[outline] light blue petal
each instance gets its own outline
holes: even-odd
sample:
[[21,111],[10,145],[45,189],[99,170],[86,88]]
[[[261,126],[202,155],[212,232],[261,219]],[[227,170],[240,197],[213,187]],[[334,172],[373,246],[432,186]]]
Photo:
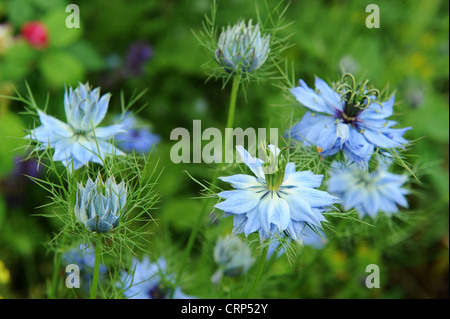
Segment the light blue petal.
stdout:
[[320,214],[315,214],[312,210],[310,205],[301,197],[296,194],[291,194],[288,196],[283,196],[289,206],[290,210],[290,218],[295,221],[302,222],[307,222],[316,225],[320,225],[321,220],[322,221],[326,219]]
[[239,189],[246,189],[255,187],[262,187],[262,184],[253,176],[242,174],[231,175],[233,176],[223,177],[219,177],[219,179],[225,182],[230,183],[234,188]]
[[265,180],[265,177],[264,172],[262,166],[263,161],[257,158],[253,158],[244,148],[242,145],[237,145],[236,148],[242,160],[250,169],[255,175],[258,179]]
[[226,212],[236,214],[243,214],[249,212],[257,206],[260,200],[264,193],[255,193],[254,191],[246,190],[234,190],[230,191],[224,191],[218,194],[218,196],[224,198],[226,200],[215,205],[215,207]]
[[287,187],[295,187],[299,186],[312,188],[316,188],[320,187],[324,176],[322,175],[312,173],[314,172],[308,171],[300,171],[288,175],[287,178],[285,176],[285,180],[281,186],[282,188]]
[[244,229],[244,233],[247,238],[250,233],[251,233],[255,232],[261,228],[259,208],[257,207],[245,215],[247,218],[246,224]]

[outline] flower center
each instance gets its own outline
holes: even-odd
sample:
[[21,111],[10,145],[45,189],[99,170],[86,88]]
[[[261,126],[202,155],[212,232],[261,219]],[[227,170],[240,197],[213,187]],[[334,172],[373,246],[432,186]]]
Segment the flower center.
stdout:
[[265,174],[265,178],[267,187],[267,189],[271,191],[275,191],[279,190],[284,180],[285,174],[285,170],[287,162],[284,156],[280,155],[276,158],[273,154],[269,154],[269,160],[263,164],[263,170]]
[[148,295],[153,299],[167,299],[170,294],[170,289],[166,288],[159,284],[155,285],[155,286],[148,290]]
[[[372,100],[376,98],[379,94],[378,90],[373,88],[368,90],[367,87],[369,81],[367,80],[362,84],[357,84],[353,75],[346,73],[342,79],[342,83],[338,84],[337,88],[337,92],[340,93],[342,101],[344,102],[344,110],[337,116],[345,123],[351,125],[358,121],[358,116],[360,112],[361,112],[369,106]],[[350,79],[350,83],[346,83],[346,79]]]

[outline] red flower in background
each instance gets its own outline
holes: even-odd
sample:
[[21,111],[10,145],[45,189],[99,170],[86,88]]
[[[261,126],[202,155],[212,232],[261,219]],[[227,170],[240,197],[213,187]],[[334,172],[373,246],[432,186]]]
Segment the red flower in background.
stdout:
[[48,32],[46,26],[42,22],[38,21],[33,21],[25,23],[22,27],[21,34],[34,48],[45,48],[48,44]]

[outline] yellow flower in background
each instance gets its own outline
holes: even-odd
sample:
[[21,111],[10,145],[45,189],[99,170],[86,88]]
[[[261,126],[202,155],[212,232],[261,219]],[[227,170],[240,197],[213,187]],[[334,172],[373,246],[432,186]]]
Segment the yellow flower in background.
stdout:
[[8,269],[7,269],[2,261],[0,261],[0,284],[5,284],[9,282],[10,277],[10,273]]

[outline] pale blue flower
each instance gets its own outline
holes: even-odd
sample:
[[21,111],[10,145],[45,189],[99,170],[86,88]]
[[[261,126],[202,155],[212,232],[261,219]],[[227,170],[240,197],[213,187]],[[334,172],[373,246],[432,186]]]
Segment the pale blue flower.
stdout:
[[[215,205],[215,207],[234,217],[234,233],[244,233],[247,237],[250,233],[259,232],[261,242],[283,232],[295,240],[301,241],[302,233],[306,223],[314,226],[321,227],[321,222],[326,220],[322,214],[340,200],[324,191],[316,189],[322,184],[323,175],[317,175],[309,171],[296,171],[295,164],[286,162],[279,149],[272,145],[269,145],[271,159],[267,162],[257,158],[253,158],[242,146],[237,146],[237,150],[245,164],[249,167],[255,176],[240,174],[227,177],[218,177],[224,181],[232,184],[235,190],[221,192],[217,195],[226,200]],[[267,168],[275,163],[276,168],[268,172]]]
[[[153,264],[147,256],[141,261],[134,257],[129,272],[122,272],[121,277],[121,283],[125,289],[124,294],[125,297],[131,299],[169,299],[172,292],[173,275],[167,273],[167,265],[164,258],[160,258]],[[179,287],[176,287],[172,299],[197,299],[195,297],[184,294]]]
[[218,269],[212,277],[212,281],[214,284],[218,284],[223,275],[233,277],[239,276],[245,274],[253,264],[255,260],[252,256],[252,251],[246,242],[235,236],[228,236],[226,237],[220,237],[216,243],[213,254],[214,260],[218,265]]
[[119,184],[116,183],[113,177],[109,177],[104,183],[99,175],[94,183],[89,177],[86,187],[79,183],[76,195],[76,203],[74,209],[75,216],[85,226],[87,230],[100,233],[109,231],[117,227],[121,216],[125,210],[127,193],[127,188],[123,181]]
[[316,91],[310,89],[302,79],[298,87],[291,89],[292,93],[298,101],[310,110],[303,116],[302,120],[290,129],[286,135],[304,142],[307,145],[316,145],[320,150],[323,157],[333,155],[342,150],[350,160],[367,169],[368,161],[374,152],[374,148],[388,149],[401,147],[409,142],[402,137],[405,132],[411,129],[410,127],[399,129],[393,128],[398,122],[386,119],[393,114],[395,96],[391,97],[388,101],[379,103],[376,99],[375,89],[368,90],[365,86],[360,87],[355,85],[353,76],[353,86],[347,85],[341,85],[340,90],[334,90],[322,80],[316,77],[315,82]]
[[97,127],[105,116],[107,111],[110,98],[110,94],[108,93],[100,97],[100,88],[91,90],[88,83],[84,85],[80,83],[78,87],[74,91],[72,88],[66,89],[64,99],[64,105],[67,122],[67,124],[39,110],[37,111],[42,125],[32,130],[27,137],[40,142],[45,147],[49,147],[54,148],[53,160],[62,162],[66,167],[75,170],[85,165],[89,162],[95,162],[101,164],[107,154],[118,155],[124,155],[124,153],[116,148],[110,141],[116,134],[122,131],[122,126],[118,124],[105,127]]
[[260,24],[253,25],[251,19],[246,26],[245,21],[242,20],[232,27],[228,26],[226,30],[224,29],[219,37],[218,46],[215,53],[218,63],[224,67],[227,72],[232,73],[237,73],[238,71],[247,72],[251,72],[260,68],[267,59],[270,51],[270,35],[262,35],[260,31]]
[[331,166],[329,174],[328,191],[342,199],[342,205],[344,210],[354,209],[359,213],[360,217],[367,215],[374,217],[379,212],[390,214],[398,212],[398,206],[405,207],[409,207],[405,196],[410,192],[402,187],[407,180],[407,176],[395,174],[388,172],[388,167],[385,163],[381,162],[375,171],[369,172],[353,164],[345,163],[334,161]]

